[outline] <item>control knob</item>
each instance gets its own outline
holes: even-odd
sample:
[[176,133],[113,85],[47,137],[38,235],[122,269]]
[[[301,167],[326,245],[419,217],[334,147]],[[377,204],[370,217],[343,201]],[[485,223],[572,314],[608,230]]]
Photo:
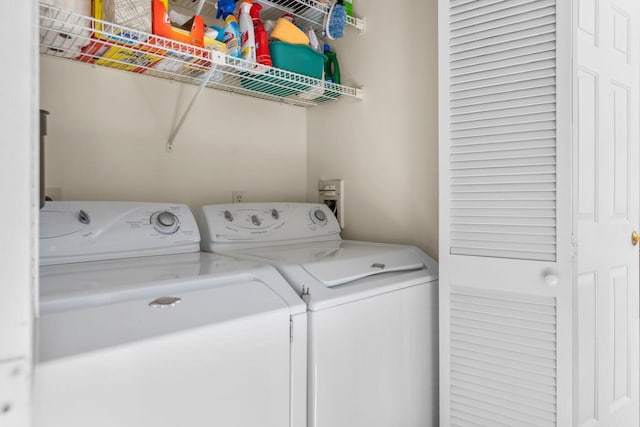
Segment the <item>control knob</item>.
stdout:
[[167,211],[161,211],[155,213],[151,216],[150,221],[154,229],[160,233],[165,234],[172,234],[178,231],[179,227],[179,221],[176,215],[171,212]]
[[251,217],[251,221],[255,226],[259,226],[261,225],[261,221],[259,217],[256,215],[252,215]]
[[311,218],[314,223],[319,224],[323,224],[327,222],[327,218],[325,213],[322,209],[317,209],[311,213]]

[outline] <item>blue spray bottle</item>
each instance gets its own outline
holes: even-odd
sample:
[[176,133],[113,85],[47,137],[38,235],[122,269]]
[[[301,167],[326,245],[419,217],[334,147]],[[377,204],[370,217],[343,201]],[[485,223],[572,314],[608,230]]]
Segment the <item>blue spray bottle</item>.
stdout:
[[241,57],[240,44],[240,33],[237,21],[233,14],[236,5],[234,0],[219,0],[216,18],[222,17],[225,21],[226,25],[224,31],[223,41],[227,46],[229,56],[240,58]]

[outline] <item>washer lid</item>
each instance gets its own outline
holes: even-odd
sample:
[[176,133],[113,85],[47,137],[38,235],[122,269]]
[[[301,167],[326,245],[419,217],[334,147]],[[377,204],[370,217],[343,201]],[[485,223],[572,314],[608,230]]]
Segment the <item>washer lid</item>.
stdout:
[[[270,289],[273,296],[287,304],[292,315],[306,311],[304,304],[283,278],[271,267],[251,261],[242,261],[219,255],[198,252],[193,253],[67,264],[44,266],[40,268],[40,314],[83,309],[118,303],[137,298],[148,298],[212,287],[228,286],[249,281],[262,284],[266,289]],[[254,295],[248,294],[243,297],[248,300]]]
[[328,287],[333,287],[349,283],[359,279],[384,273],[427,269],[423,258],[414,248],[406,246],[380,245],[374,243],[368,244],[357,242],[340,241],[300,245],[294,245],[278,246],[241,251],[244,253],[256,257],[287,264],[298,264],[311,275]]
[[177,288],[169,286],[145,289],[140,292],[128,294],[126,299],[121,295],[114,295],[115,299],[104,304],[87,307],[75,307],[61,311],[47,311],[41,314],[38,323],[39,334],[38,359],[40,363],[84,353],[107,349],[175,334],[193,334],[206,328],[216,328],[233,321],[244,321],[248,319],[260,319],[267,315],[281,318],[282,334],[289,334],[290,311],[285,301],[264,283],[249,277],[232,281],[212,279],[210,283],[195,283],[190,287]]

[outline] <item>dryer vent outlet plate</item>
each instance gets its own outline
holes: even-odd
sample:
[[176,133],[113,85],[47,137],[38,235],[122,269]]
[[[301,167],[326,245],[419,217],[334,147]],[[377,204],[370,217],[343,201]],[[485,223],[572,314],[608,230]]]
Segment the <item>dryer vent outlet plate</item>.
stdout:
[[319,202],[327,205],[334,214],[341,228],[344,229],[344,180],[338,179],[333,180],[321,180],[318,187],[319,193]]

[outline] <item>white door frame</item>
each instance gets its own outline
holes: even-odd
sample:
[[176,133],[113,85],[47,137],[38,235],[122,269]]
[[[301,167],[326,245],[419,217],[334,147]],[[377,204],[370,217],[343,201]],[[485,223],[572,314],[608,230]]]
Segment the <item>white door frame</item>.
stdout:
[[3,14],[8,17],[0,27],[0,40],[11,41],[3,44],[3,56],[11,59],[10,64],[0,68],[0,127],[2,134],[0,145],[0,192],[2,199],[0,214],[3,235],[0,247],[0,425],[7,427],[25,427],[29,425],[33,358],[33,321],[38,275],[38,181],[39,105],[38,14],[38,3],[31,1],[11,1],[4,4]]

